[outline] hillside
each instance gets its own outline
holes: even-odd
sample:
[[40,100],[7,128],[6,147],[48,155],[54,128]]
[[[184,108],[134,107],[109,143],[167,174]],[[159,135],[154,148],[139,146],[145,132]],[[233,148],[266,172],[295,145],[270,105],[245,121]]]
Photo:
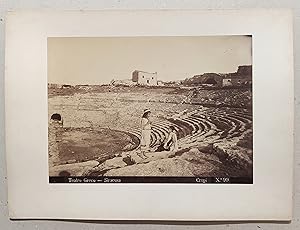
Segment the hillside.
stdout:
[[245,79],[253,81],[252,80],[252,66],[239,66],[236,72],[230,73],[206,73],[198,75],[194,75],[193,77],[185,79],[182,83],[183,85],[188,86],[197,86],[205,84],[213,85],[218,87],[222,86],[222,82],[224,78],[239,79]]

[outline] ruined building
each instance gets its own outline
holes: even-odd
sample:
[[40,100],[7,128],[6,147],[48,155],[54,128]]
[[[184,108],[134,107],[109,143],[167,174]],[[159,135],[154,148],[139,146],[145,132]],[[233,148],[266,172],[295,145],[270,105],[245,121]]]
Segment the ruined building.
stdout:
[[135,82],[140,85],[145,85],[154,86],[158,85],[157,76],[157,72],[152,73],[148,72],[135,70],[132,74],[132,81]]

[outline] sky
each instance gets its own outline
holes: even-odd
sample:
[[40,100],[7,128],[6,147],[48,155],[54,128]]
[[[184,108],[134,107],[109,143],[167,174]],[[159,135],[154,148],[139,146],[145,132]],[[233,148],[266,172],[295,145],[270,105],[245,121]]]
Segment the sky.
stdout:
[[235,36],[167,37],[112,37],[66,38],[48,38],[48,82],[60,84],[107,84],[113,79],[131,79],[133,70],[140,70],[148,72],[157,72],[158,76],[158,80],[166,81],[183,80],[198,74],[207,73],[222,73],[235,72],[239,65],[252,65],[252,40],[250,36],[237,35]]

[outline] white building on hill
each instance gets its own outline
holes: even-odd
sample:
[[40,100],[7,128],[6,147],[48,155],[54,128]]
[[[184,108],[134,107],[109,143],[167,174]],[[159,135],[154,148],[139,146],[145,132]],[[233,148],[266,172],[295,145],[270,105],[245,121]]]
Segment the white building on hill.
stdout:
[[135,70],[132,74],[132,80],[133,82],[137,82],[137,84],[141,85],[145,85],[154,86],[158,85],[157,76],[157,72],[152,73],[148,72]]

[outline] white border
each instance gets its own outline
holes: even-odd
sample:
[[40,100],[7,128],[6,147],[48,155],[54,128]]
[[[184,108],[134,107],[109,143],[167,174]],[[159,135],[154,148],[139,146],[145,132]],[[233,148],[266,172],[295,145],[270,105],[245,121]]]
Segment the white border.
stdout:
[[[185,10],[125,11],[12,12],[7,16],[6,35],[5,95],[6,103],[6,138],[8,173],[8,195],[10,218],[25,218],[131,220],[137,219],[144,220],[290,220],[292,207],[293,126],[293,79],[292,22],[291,12],[287,10],[227,10],[207,11]],[[48,123],[47,102],[47,37],[146,36],[172,36],[229,35],[253,34],[254,118],[254,185],[212,184],[199,185],[195,184],[48,184],[47,127]]]

